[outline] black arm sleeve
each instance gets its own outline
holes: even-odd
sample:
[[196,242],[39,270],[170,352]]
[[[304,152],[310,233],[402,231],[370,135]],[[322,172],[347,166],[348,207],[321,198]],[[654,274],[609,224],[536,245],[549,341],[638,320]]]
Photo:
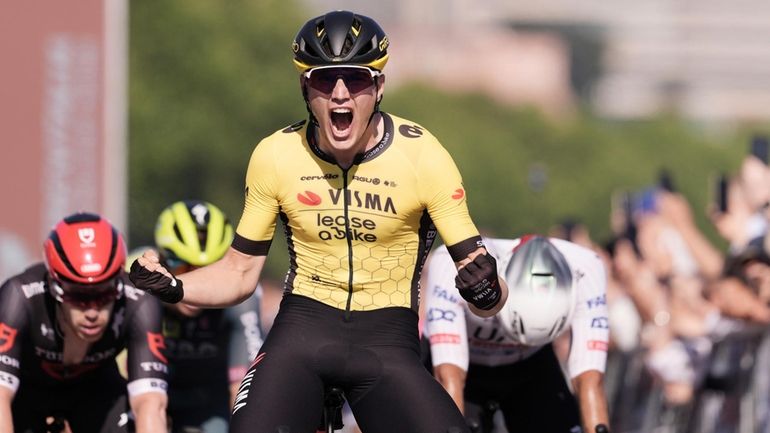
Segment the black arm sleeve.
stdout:
[[15,392],[18,388],[20,381],[20,373],[23,343],[28,340],[26,336],[28,323],[28,309],[25,304],[25,297],[20,286],[13,279],[5,282],[0,288],[0,386],[9,388]]
[[152,391],[165,392],[167,386],[168,364],[165,351],[166,347],[162,332],[162,306],[158,300],[151,296],[137,290],[135,294],[137,298],[128,308],[126,320],[131,321],[127,324],[128,330],[127,340],[128,358],[128,371],[129,379],[128,390],[130,396]]

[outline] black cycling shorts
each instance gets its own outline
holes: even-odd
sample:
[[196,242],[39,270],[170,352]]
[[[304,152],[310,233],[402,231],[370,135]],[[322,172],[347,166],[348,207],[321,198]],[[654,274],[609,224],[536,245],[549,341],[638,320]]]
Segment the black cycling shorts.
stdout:
[[[581,427],[579,411],[576,400],[567,385],[563,372],[550,344],[528,358],[510,365],[491,367],[471,364],[468,370],[464,395],[466,401],[482,407],[491,401],[497,402],[503,414],[507,430],[512,433],[570,433]],[[480,413],[473,413],[475,408],[468,406],[466,410],[466,416],[471,421],[479,421]]]
[[61,384],[55,387],[36,387],[23,381],[12,402],[12,414],[15,433],[41,433],[47,431],[46,422],[47,417],[66,419],[73,432],[114,433],[125,433],[131,431],[133,423],[129,418],[129,409],[125,380],[119,375],[116,365],[104,365],[97,371],[89,374],[87,379]]
[[463,417],[447,393],[421,364],[416,313],[408,308],[395,307],[369,311],[353,311],[348,313],[303,296],[287,294],[282,301],[280,310],[255,362],[244,378],[231,419],[231,432],[270,433],[304,433],[316,431],[323,408],[324,387],[335,386],[343,389],[359,427],[366,433],[453,433],[468,432]]

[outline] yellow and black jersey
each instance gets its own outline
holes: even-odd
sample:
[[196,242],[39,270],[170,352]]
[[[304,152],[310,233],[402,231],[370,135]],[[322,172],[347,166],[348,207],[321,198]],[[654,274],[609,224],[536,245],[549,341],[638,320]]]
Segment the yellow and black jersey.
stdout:
[[358,157],[349,169],[343,169],[316,145],[312,125],[302,121],[268,137],[258,144],[251,157],[246,178],[245,206],[233,244],[234,249],[253,255],[266,254],[273,236],[277,214],[283,222],[289,250],[290,263],[285,282],[285,291],[311,298],[340,309],[351,310],[371,310],[396,306],[417,309],[419,300],[419,275],[437,230],[455,259],[459,261],[481,245],[481,239],[469,216],[461,177],[453,160],[437,139],[421,126],[383,112],[384,135],[377,145]]

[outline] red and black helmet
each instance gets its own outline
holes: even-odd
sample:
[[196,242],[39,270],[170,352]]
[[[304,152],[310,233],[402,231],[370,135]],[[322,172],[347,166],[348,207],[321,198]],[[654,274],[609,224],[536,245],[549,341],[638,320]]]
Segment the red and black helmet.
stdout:
[[45,260],[50,274],[55,280],[86,285],[94,285],[112,278],[123,268],[126,257],[126,247],[123,237],[111,223],[98,215],[90,213],[75,213],[58,222],[44,243]]

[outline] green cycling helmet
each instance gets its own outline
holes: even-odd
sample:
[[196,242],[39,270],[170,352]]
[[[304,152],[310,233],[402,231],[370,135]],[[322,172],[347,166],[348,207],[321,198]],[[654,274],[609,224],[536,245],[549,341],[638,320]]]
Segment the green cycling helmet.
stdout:
[[232,242],[234,234],[233,228],[226,216],[219,208],[208,202],[197,200],[176,201],[162,211],[158,219],[155,230],[155,241],[162,259],[172,268],[184,264],[196,266],[204,266],[219,260],[225,253]]

